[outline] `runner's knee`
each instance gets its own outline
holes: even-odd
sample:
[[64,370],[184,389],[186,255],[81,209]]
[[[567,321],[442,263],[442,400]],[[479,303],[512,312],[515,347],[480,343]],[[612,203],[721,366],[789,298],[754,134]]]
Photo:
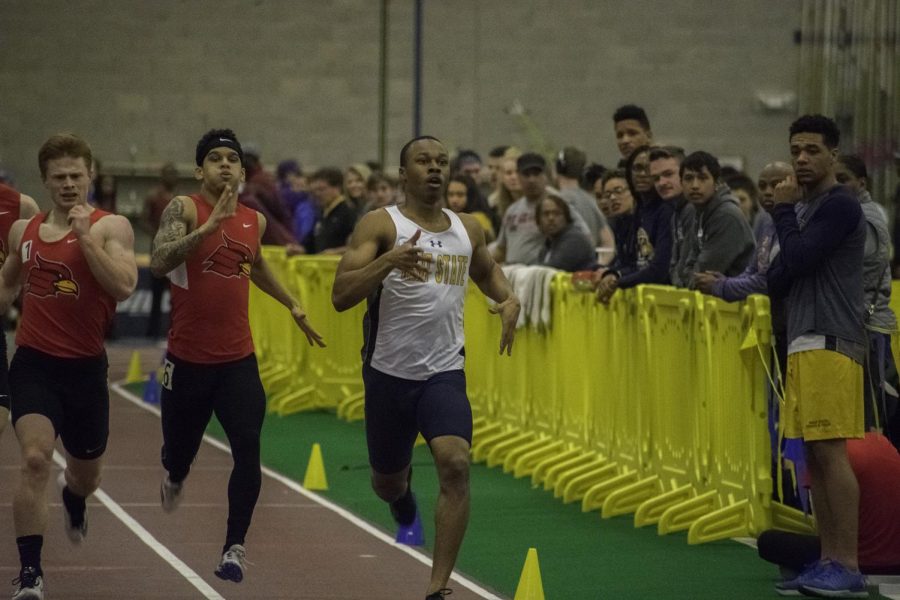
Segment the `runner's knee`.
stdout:
[[68,479],[70,490],[75,493],[82,496],[88,496],[100,487],[102,476],[99,470],[90,472],[77,472],[69,471]]
[[387,502],[392,502],[400,498],[406,492],[407,479],[405,474],[400,474],[386,475],[373,473],[371,480],[372,487],[378,497]]
[[50,470],[52,461],[50,457],[38,447],[27,447],[22,449],[22,473],[25,478],[32,481],[46,481],[49,477]]
[[436,461],[440,485],[442,490],[446,491],[451,490],[459,492],[463,492],[468,489],[469,475],[469,457],[467,452],[454,452],[439,458],[436,456]]

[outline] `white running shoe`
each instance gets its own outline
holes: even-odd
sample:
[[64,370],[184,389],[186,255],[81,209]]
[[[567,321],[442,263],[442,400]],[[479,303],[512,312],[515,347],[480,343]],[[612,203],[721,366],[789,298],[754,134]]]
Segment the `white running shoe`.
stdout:
[[222,558],[215,571],[215,575],[221,579],[238,583],[242,581],[247,562],[245,549],[242,545],[234,544],[223,554]]
[[44,596],[43,591],[43,583],[42,576],[38,575],[33,567],[24,568],[19,577],[12,580],[12,585],[18,585],[16,592],[12,595],[12,600],[43,600]]
[[170,480],[167,474],[161,483],[160,490],[161,505],[165,512],[170,513],[174,511],[181,502],[184,482],[175,483]]

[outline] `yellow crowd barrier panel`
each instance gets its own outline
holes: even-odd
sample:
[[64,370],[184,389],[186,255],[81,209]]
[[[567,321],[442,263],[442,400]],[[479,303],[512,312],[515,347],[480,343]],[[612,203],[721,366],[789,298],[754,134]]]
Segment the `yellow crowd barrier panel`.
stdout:
[[[890,306],[896,316],[900,317],[900,280],[893,280],[892,283]],[[900,335],[896,334],[892,334],[891,345],[895,361],[900,361]]]
[[616,497],[607,505],[608,498],[644,480],[649,457],[648,400],[651,391],[643,336],[646,329],[639,308],[638,290],[631,289],[615,293],[609,306],[599,306],[599,320],[584,323],[585,328],[597,328],[601,337],[599,354],[595,349],[592,361],[600,366],[592,371],[602,384],[592,386],[594,434],[589,443],[603,461],[562,491],[564,501],[581,500],[582,511],[594,511],[612,505]]
[[[489,391],[486,396],[489,419],[494,426],[483,429],[479,420],[473,437],[472,458],[477,462],[486,461],[489,466],[502,465],[507,452],[535,440],[538,435],[536,423],[546,423],[548,412],[546,407],[536,405],[538,401],[552,401],[547,396],[548,383],[532,376],[535,368],[546,378],[553,378],[546,361],[547,346],[544,337],[537,331],[529,327],[520,328],[517,333],[512,357],[499,357],[501,325],[498,318],[488,312],[489,302],[474,285],[470,283],[465,316],[467,366],[482,361],[490,361],[491,367],[467,374],[468,388],[476,390],[486,387]],[[485,381],[478,376],[487,376]]]
[[250,299],[250,323],[260,364],[260,374],[269,399],[269,410],[282,414],[320,408],[342,408],[342,417],[362,419],[362,389],[361,374],[362,318],[366,308],[365,302],[343,313],[337,313],[331,303],[331,290],[338,261],[338,257],[320,257],[300,256],[287,258],[282,247],[263,247],[264,256],[277,277],[300,302],[309,315],[310,321],[325,340],[327,347],[312,349],[287,309],[252,285]]
[[316,404],[321,407],[337,407],[341,417],[351,420],[362,419],[361,351],[363,343],[363,317],[367,307],[365,301],[342,313],[336,312],[331,303],[331,292],[339,257],[316,257],[297,257],[297,276],[310,282],[311,296],[308,303],[310,318],[325,339],[327,347],[310,350],[310,365],[315,383]]
[[[772,348],[767,297],[752,297],[743,303],[728,303],[694,292],[663,286],[646,286],[617,292],[608,306],[596,303],[593,295],[572,289],[569,275],[560,273],[551,280],[550,327],[527,325],[518,329],[512,358],[498,355],[501,321],[488,312],[489,301],[470,283],[465,312],[467,387],[474,415],[473,460],[501,467],[517,477],[527,476],[566,502],[581,501],[584,511],[600,511],[604,517],[634,513],[636,526],[656,525],[660,534],[687,530],[690,544],[739,535],[754,535],[773,523],[773,514],[794,518],[771,500],[772,488],[765,369]],[[361,347],[364,303],[342,314],[333,310],[330,299],[337,259],[321,257],[286,257],[266,248],[272,267],[303,303],[329,347],[310,350],[287,312],[257,291],[251,295],[251,324],[272,409],[282,413],[321,407],[335,408],[343,419],[362,418]]]
[[[267,393],[271,396],[293,384],[293,377],[302,349],[295,345],[287,327],[292,321],[290,314],[275,300],[264,294],[254,286],[250,286],[250,319],[257,355],[260,362],[260,376]],[[286,287],[296,294],[296,290],[291,290],[291,282],[287,276],[288,264],[284,252],[281,248],[263,247],[261,251],[271,270]]]
[[689,350],[694,346],[695,292],[658,286],[643,286],[635,290],[638,332],[633,345],[639,371],[634,375],[644,381],[640,398],[626,398],[625,402],[636,403],[640,410],[640,419],[635,426],[641,443],[639,460],[632,460],[634,471],[629,474],[627,484],[611,492],[603,502],[602,513],[604,517],[633,513],[641,509],[636,516],[637,526],[655,523],[663,509],[683,498],[693,484],[701,480],[700,454],[697,450],[701,423],[701,396],[698,392],[696,358]]
[[697,388],[701,407],[699,429],[700,436],[695,450],[700,460],[698,476],[694,483],[698,495],[673,507],[659,519],[660,534],[687,528],[689,544],[728,537],[754,535],[770,526],[772,493],[770,440],[768,433],[767,391],[765,364],[771,355],[771,343],[768,298],[759,296],[742,303],[731,303],[697,294],[694,349],[697,359]]

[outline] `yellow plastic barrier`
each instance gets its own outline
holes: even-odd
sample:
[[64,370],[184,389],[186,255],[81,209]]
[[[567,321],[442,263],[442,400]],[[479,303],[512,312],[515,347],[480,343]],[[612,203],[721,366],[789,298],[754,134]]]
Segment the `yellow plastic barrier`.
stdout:
[[[635,526],[655,524],[661,534],[687,529],[689,543],[757,533],[777,520],[800,523],[803,518],[773,503],[765,387],[771,341],[767,297],[753,297],[742,303],[728,303],[697,293],[659,285],[618,292],[608,306],[598,304],[590,294],[572,290],[567,273],[552,281],[551,327],[547,331],[529,326],[518,329],[513,357],[499,356],[500,322],[479,290],[470,284],[465,313],[467,386],[475,420],[472,459],[501,467],[519,477],[528,476],[566,502],[581,501],[583,510],[601,510],[604,517],[635,512]],[[251,303],[251,322],[274,409],[281,412],[335,406],[342,418],[362,418],[361,358],[363,304],[339,315],[331,307],[330,296],[337,260],[317,257],[282,258],[273,255],[270,261],[305,306],[330,347],[310,351],[285,310],[254,292]]]
[[260,373],[269,398],[269,410],[283,414],[317,408],[334,408],[345,402],[358,400],[358,408],[345,407],[345,418],[361,418],[362,383],[361,378],[362,317],[365,312],[365,302],[343,313],[336,313],[330,301],[338,257],[286,257],[281,247],[263,247],[264,255],[272,270],[289,291],[297,297],[309,315],[310,320],[325,340],[327,348],[310,349],[306,338],[294,322],[288,310],[253,286],[250,298],[250,323],[260,363]]
[[316,405],[320,407],[340,407],[342,417],[350,419],[362,419],[361,388],[361,359],[363,316],[366,310],[366,303],[362,302],[350,310],[340,313],[335,311],[331,302],[331,292],[338,261],[338,257],[300,257],[295,259],[297,264],[297,277],[309,281],[310,297],[305,305],[312,321],[325,339],[327,347],[310,351],[309,367],[315,383]]
[[[275,300],[259,291],[254,285],[250,287],[250,310],[251,330],[255,332],[254,339],[256,350],[260,363],[260,375],[267,392],[270,396],[290,385],[297,354],[303,351],[295,343],[286,326],[292,322],[290,314]],[[275,275],[290,289],[290,282],[286,275],[288,265],[283,250],[276,248],[262,247],[263,256]]]
[[[900,317],[900,280],[893,280],[892,283],[890,306],[894,313]],[[900,361],[900,335],[895,333],[892,337],[891,342],[892,349],[895,360]]]
[[[767,431],[767,406],[765,364],[772,351],[767,297],[754,297],[743,303],[727,303],[722,300],[697,294],[695,346],[697,354],[697,386],[701,409],[700,436],[696,449],[699,459],[698,477],[693,483],[699,495],[670,509],[660,517],[660,534],[683,528],[689,529],[688,542],[695,543],[728,537],[756,534],[769,527],[772,495],[770,440]],[[740,357],[734,361],[723,357]]]
[[[499,356],[500,340],[500,320],[487,312],[488,303],[476,286],[470,284],[466,315],[466,366],[484,361],[489,363],[487,377],[492,383],[488,407],[490,418],[496,426],[488,431],[477,429],[472,444],[472,457],[476,462],[486,461],[488,466],[505,465],[511,471],[511,464],[520,454],[534,449],[550,439],[554,432],[554,403],[557,399],[554,389],[555,371],[546,367],[550,362],[548,336],[530,327],[522,327],[516,333],[514,349],[515,360]],[[477,379],[479,372],[469,373],[469,387],[477,388],[486,385]],[[472,321],[484,323],[485,329],[480,331],[472,329]],[[482,301],[474,301],[473,295],[481,296]],[[514,450],[512,457],[506,456]]]
[[627,484],[611,492],[602,503],[602,515],[608,517],[635,512],[641,506],[647,513],[635,522],[640,525],[654,522],[654,511],[647,512],[647,503],[663,494],[664,504],[657,501],[653,506],[657,511],[683,496],[689,485],[701,481],[697,442],[701,439],[702,399],[698,385],[696,356],[686,349],[694,348],[695,292],[657,286],[643,286],[635,291],[636,298],[638,331],[634,343],[638,369],[636,376],[643,380],[642,400],[636,403],[641,410],[636,426],[641,444],[637,460],[632,460]]

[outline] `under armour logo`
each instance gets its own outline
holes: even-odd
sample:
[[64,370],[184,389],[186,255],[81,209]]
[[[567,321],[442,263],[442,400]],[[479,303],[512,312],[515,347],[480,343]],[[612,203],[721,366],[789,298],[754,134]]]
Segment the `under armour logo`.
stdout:
[[438,240],[430,240],[429,242],[432,248],[433,247],[438,247],[442,248],[442,241]]

